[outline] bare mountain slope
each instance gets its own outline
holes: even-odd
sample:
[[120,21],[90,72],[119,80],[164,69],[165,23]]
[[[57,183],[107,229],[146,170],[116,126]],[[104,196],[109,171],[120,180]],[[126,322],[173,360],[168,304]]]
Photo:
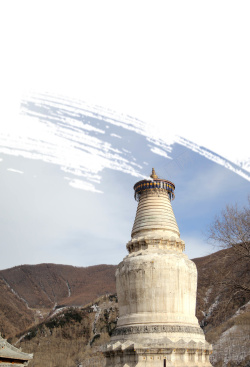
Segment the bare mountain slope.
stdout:
[[78,306],[86,304],[101,295],[115,292],[115,272],[116,266],[110,265],[100,265],[83,268],[65,265],[47,264],[41,264],[37,265],[24,265],[0,271],[0,292],[1,296],[0,305],[0,331],[7,337],[12,336],[39,321],[48,315],[54,308],[62,306]]
[[5,336],[9,336],[14,335],[21,331],[26,329],[35,322],[35,314],[32,310],[28,308],[24,301],[18,297],[15,293],[13,293],[6,283],[0,278],[0,332]]
[[[235,256],[232,249],[226,249],[201,258],[193,259],[198,269],[198,281],[197,302],[196,313],[200,323],[206,333],[210,333],[214,327],[222,324],[235,315],[236,312],[250,301],[250,294],[239,290],[237,295],[233,294],[230,284],[234,284],[235,281],[239,282],[241,277],[246,277],[247,272],[242,263],[235,262]],[[228,267],[233,267],[233,271],[227,272]],[[249,267],[249,265],[246,261],[245,267]],[[248,271],[248,281],[250,282],[249,277],[250,273]]]

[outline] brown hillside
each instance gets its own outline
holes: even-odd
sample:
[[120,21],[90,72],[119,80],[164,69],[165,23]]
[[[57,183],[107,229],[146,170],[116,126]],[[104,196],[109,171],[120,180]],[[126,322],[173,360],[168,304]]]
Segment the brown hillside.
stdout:
[[[64,265],[48,264],[41,264],[37,265],[24,265],[0,271],[0,292],[1,296],[0,311],[0,329],[7,337],[12,336],[18,332],[34,324],[34,321],[41,321],[41,317],[47,315],[53,308],[62,306],[75,305],[84,305],[101,295],[115,292],[115,272],[116,266],[110,265],[100,265],[83,268]],[[40,314],[40,320],[37,318]]]
[[0,331],[2,335],[7,337],[10,335],[14,335],[23,330],[27,329],[32,324],[35,322],[35,319],[33,311],[27,308],[26,304],[14,294],[2,279],[0,279]]
[[225,249],[204,257],[193,259],[198,269],[198,281],[197,302],[196,313],[200,323],[207,335],[209,340],[209,331],[213,328],[230,319],[238,309],[246,304],[250,301],[250,294],[239,291],[236,296],[231,293],[230,283],[227,278],[228,274],[226,271],[228,268],[233,266],[233,271],[230,272],[231,282],[232,284],[243,272],[243,265],[234,261],[234,252],[230,249]]
[[66,305],[80,305],[85,304],[100,295],[115,291],[115,281],[114,272],[116,267],[112,265],[101,265],[86,267],[75,267],[66,265],[46,264],[40,264],[38,265],[24,265],[5,270],[0,271],[0,279],[2,278],[16,294],[26,302],[29,307],[34,308],[44,307],[49,308],[59,304]]

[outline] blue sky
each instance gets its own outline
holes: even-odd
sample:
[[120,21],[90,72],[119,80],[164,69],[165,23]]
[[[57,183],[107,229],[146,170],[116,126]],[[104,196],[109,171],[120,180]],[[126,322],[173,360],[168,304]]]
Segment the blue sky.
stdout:
[[53,262],[84,266],[102,263],[117,263],[126,255],[125,246],[129,239],[136,209],[132,188],[135,182],[149,175],[153,166],[160,177],[172,180],[176,186],[176,196],[173,207],[189,257],[203,256],[214,250],[206,242],[203,234],[215,215],[227,204],[244,204],[249,193],[250,169],[249,137],[250,61],[249,37],[250,31],[249,14],[250,6],[248,1],[173,2],[163,1],[65,1],[34,1],[25,0],[0,4],[0,31],[3,36],[0,75],[0,149],[1,251],[0,268],[29,263]]

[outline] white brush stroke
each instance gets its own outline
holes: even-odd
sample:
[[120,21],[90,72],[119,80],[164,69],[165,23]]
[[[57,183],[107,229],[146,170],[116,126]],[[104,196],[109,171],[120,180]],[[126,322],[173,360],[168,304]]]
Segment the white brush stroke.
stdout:
[[151,151],[154,153],[162,156],[169,159],[170,158],[172,158],[168,156],[166,152],[159,148],[155,147],[150,149],[152,150]]
[[11,172],[22,174],[25,172],[18,170],[10,168],[6,169]]
[[[178,143],[191,150],[231,170],[246,179],[250,181],[250,172],[249,163],[246,162],[240,166],[232,163],[210,151],[182,137],[169,133],[167,137],[162,136],[161,132],[152,126],[138,119],[98,106],[93,106],[82,101],[46,93],[34,93],[25,97],[18,120],[12,125],[5,126],[0,135],[0,152],[11,155],[40,160],[60,166],[61,170],[76,177],[68,181],[71,187],[101,193],[97,185],[101,183],[102,171],[107,168],[126,173],[138,178],[146,177],[141,173],[142,167],[130,151],[123,148],[119,150],[106,140],[106,130],[91,125],[89,118],[94,118],[120,128],[131,131],[146,138],[148,145],[152,152],[171,160],[172,145]],[[35,104],[36,110],[30,108],[30,103]],[[84,117],[87,121],[80,121],[79,117]],[[114,137],[122,137],[114,133],[110,133]]]
[[92,184],[88,182],[77,179],[69,179],[69,185],[75,188],[79,189],[93,192],[98,193],[103,193],[103,191],[99,190],[96,189],[93,184]]
[[122,137],[116,134],[112,133],[111,135],[110,133],[110,136],[115,137],[121,139],[122,139]]

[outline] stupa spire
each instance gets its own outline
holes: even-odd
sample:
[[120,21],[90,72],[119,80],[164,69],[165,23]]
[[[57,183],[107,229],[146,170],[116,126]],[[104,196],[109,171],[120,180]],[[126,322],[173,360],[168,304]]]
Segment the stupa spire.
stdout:
[[155,179],[159,178],[158,177],[155,172],[155,170],[156,169],[152,168],[152,174],[150,176],[151,178]]
[[134,185],[135,199],[139,202],[133,227],[132,232],[132,238],[149,234],[155,236],[157,235],[163,238],[174,236],[174,237],[179,238],[180,234],[179,230],[171,204],[171,201],[174,197],[175,185],[170,181],[163,179],[159,179],[153,167],[151,177],[154,180],[143,180],[138,182]]

